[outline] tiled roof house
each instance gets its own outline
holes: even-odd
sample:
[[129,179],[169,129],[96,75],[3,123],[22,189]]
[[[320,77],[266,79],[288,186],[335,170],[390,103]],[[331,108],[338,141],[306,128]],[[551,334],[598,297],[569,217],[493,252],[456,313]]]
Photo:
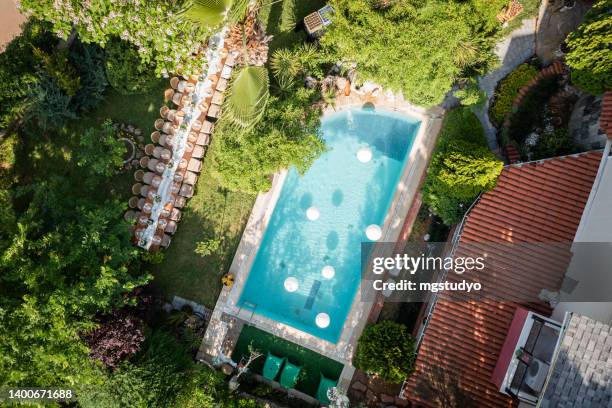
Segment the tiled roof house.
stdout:
[[[484,271],[482,281],[486,299],[475,300],[453,292],[440,292],[432,303],[419,345],[415,372],[404,385],[404,396],[416,406],[441,406],[440,397],[454,399],[457,406],[500,407],[518,406],[519,400],[545,408],[588,405],[570,405],[579,401],[566,398],[562,405],[556,391],[569,376],[562,367],[578,362],[584,343],[576,341],[588,317],[568,313],[563,323],[549,318],[552,312],[551,304],[537,300],[540,288],[560,289],[572,253],[563,247],[532,255],[528,261],[507,252],[500,246],[495,264]],[[596,178],[603,167],[602,152],[589,152],[504,167],[495,189],[482,195],[467,216],[454,251],[455,256],[466,256],[480,243],[573,243]],[[604,96],[600,125],[612,140],[612,92]],[[453,395],[437,392],[430,384],[440,382],[440,376]],[[598,395],[603,402],[612,388],[610,381],[609,387]],[[583,387],[584,396],[592,398],[596,391]],[[610,328],[598,321],[599,335]],[[599,370],[606,369],[612,375],[612,362],[605,367],[596,364]],[[598,347],[608,347],[607,343],[601,344],[598,336],[593,342]],[[461,280],[460,276],[449,274],[447,280]],[[609,141],[605,152],[607,161],[610,145]],[[561,337],[560,348],[555,347]],[[574,373],[573,382],[580,375]],[[525,302],[520,299],[537,299]]]

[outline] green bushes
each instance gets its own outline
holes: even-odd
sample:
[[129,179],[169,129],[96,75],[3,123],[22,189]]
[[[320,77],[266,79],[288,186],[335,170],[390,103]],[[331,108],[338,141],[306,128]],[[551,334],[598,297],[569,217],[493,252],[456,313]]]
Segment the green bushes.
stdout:
[[519,89],[531,81],[538,73],[537,69],[529,64],[526,63],[519,66],[505,78],[500,82],[495,92],[493,101],[489,111],[489,114],[492,121],[498,124],[502,123],[506,115],[511,112],[513,102],[517,95]]
[[154,72],[154,66],[150,64],[143,64],[137,50],[129,43],[115,38],[107,43],[105,47],[106,56],[105,63],[106,75],[111,86],[120,93],[125,95],[139,93],[144,93],[157,83]]
[[266,120],[257,123],[253,129],[246,132],[237,132],[230,121],[222,120],[215,130],[216,138],[216,149],[213,158],[214,164],[213,173],[222,186],[230,190],[256,193],[270,188],[272,174],[280,170],[294,166],[302,172],[308,169],[312,163],[326,148],[319,134],[320,110],[311,106],[320,98],[318,91],[302,88],[298,88],[282,96],[271,96],[266,109]]
[[449,226],[460,221],[467,208],[480,193],[493,188],[503,165],[487,147],[483,130],[476,116],[466,108],[459,108],[449,112],[439,136],[439,140],[428,170],[422,191],[423,195],[423,202]]
[[366,327],[358,341],[356,353],[353,359],[353,364],[358,368],[368,373],[379,376],[384,380],[393,383],[402,383],[413,372],[415,357],[415,343],[406,326],[390,321],[383,321],[376,324]]
[[610,49],[612,42],[612,3],[608,0],[599,0],[586,15],[585,19],[575,32],[571,33],[567,39],[567,44],[570,50],[566,57],[567,64],[571,69],[572,82],[581,89],[592,94],[598,95],[612,88],[612,53]]
[[476,10],[471,2],[407,1],[378,2],[367,0],[335,0],[330,3],[336,11],[333,23],[321,40],[322,47],[332,60],[356,62],[361,80],[372,80],[391,90],[401,90],[406,98],[413,103],[424,106],[431,106],[440,103],[457,80],[485,72],[498,61],[492,52],[494,43],[493,26],[487,22],[489,18]]

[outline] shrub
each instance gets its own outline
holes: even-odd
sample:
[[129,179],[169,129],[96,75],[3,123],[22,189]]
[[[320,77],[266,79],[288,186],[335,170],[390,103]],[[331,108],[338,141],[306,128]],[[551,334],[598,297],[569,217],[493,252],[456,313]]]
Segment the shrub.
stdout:
[[80,144],[80,148],[76,153],[77,165],[81,167],[85,167],[96,175],[107,176],[112,176],[123,164],[123,156],[126,152],[126,148],[123,141],[119,140],[110,120],[106,120],[99,130],[90,128],[84,131],[81,137]]
[[487,147],[484,133],[479,121],[472,112],[465,108],[459,108],[449,112],[439,136],[439,140],[431,161],[422,190],[424,203],[448,225],[457,223],[478,194],[493,188],[503,165]]
[[479,88],[476,81],[472,80],[467,83],[464,87],[454,92],[454,96],[459,99],[462,106],[474,106],[483,104],[486,100],[486,93]]
[[512,104],[517,95],[519,89],[526,85],[529,82],[537,75],[538,71],[532,66],[526,63],[519,66],[499,83],[498,87],[495,92],[493,101],[489,113],[492,121],[498,124],[502,123],[506,115],[512,111]]
[[390,321],[383,321],[367,327],[359,338],[356,353],[353,359],[353,364],[358,368],[368,373],[379,376],[384,380],[393,383],[401,383],[414,371],[415,349],[415,343],[406,326]]
[[154,67],[151,65],[143,64],[137,50],[130,44],[118,39],[113,39],[105,47],[106,54],[105,63],[106,75],[112,87],[122,94],[129,94],[144,93],[157,83],[154,74]]
[[569,35],[566,40],[570,50],[566,57],[566,61],[571,70],[571,78],[573,83],[583,90],[592,94],[598,95],[612,88],[612,53],[610,49],[612,42],[612,3],[608,0],[599,0],[593,6],[578,29]]
[[336,11],[333,22],[321,40],[323,50],[335,61],[348,61],[357,63],[357,69],[363,80],[372,80],[389,89],[402,91],[405,97],[413,103],[424,106],[432,106],[440,103],[456,81],[467,73],[485,72],[496,59],[493,53],[494,38],[485,26],[484,16],[476,11],[470,2],[418,1],[399,1],[379,2],[367,0],[335,0],[330,3]]
[[72,99],[71,104],[73,108],[76,112],[85,112],[93,109],[99,106],[104,99],[104,93],[108,85],[104,65],[104,52],[99,46],[92,44],[84,44],[76,41],[71,48],[70,54],[70,58],[80,77],[80,88],[76,94]]
[[542,134],[539,138],[534,148],[533,146],[531,160],[537,160],[564,155],[575,153],[578,149],[578,148],[573,139],[569,134],[567,129],[561,128]]

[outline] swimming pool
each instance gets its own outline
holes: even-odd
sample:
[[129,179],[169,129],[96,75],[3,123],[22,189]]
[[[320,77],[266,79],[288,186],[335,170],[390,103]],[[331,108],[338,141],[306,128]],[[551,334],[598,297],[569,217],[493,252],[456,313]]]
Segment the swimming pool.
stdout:
[[419,120],[392,112],[354,109],[323,116],[321,129],[328,151],[316,160],[303,176],[293,169],[289,170],[239,301],[238,306],[331,342],[337,343],[360,281],[361,255],[361,241],[368,241],[365,232],[367,227],[373,224],[382,226],[420,124]]

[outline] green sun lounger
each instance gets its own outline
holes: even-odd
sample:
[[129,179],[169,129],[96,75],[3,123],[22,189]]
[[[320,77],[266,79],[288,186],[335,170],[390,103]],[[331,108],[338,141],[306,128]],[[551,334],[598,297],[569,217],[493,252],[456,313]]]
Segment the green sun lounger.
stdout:
[[264,364],[263,371],[262,373],[263,377],[269,380],[274,381],[278,374],[282,366],[286,359],[275,356],[269,352],[268,352],[266,360]]
[[289,361],[286,361],[280,377],[280,384],[285,388],[289,389],[294,388],[298,380],[298,377],[301,370],[301,367],[290,363]]
[[321,377],[316,395],[317,399],[324,404],[329,404],[330,402],[327,396],[327,391],[331,388],[336,387],[337,383],[338,382],[325,377],[321,373]]

